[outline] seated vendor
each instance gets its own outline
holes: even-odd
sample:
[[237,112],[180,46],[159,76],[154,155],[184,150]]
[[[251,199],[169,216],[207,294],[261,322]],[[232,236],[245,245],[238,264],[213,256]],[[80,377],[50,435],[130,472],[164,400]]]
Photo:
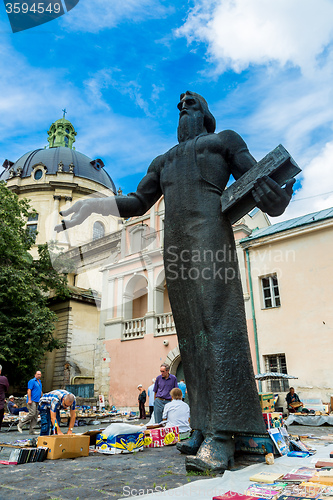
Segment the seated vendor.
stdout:
[[290,387],[289,393],[286,396],[287,408],[290,413],[294,413],[303,407],[303,403],[300,400],[293,387]]
[[18,407],[14,402],[15,399],[13,395],[12,395],[8,398],[7,407],[7,408],[10,414],[15,415],[19,415],[19,413],[20,411],[27,412],[29,411],[27,407],[23,407],[19,408]]
[[180,439],[184,439],[190,435],[191,428],[189,424],[190,416],[190,409],[188,404],[182,401],[182,393],[181,389],[177,388],[173,388],[170,392],[171,398],[172,396],[172,401],[168,403],[164,406],[163,415],[163,423],[166,427],[179,426]]

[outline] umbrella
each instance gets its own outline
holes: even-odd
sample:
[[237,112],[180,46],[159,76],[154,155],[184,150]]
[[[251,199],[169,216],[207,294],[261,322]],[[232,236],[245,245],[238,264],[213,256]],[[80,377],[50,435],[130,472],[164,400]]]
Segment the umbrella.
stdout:
[[273,372],[265,372],[267,373],[263,373],[255,375],[255,379],[259,380],[260,381],[276,379],[297,379],[298,377],[283,373]]

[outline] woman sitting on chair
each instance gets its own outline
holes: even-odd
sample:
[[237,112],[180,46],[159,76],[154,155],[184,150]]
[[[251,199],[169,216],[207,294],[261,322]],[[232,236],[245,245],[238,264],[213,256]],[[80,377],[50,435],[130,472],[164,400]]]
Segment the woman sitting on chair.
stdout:
[[290,413],[295,413],[299,408],[303,407],[303,403],[300,400],[293,387],[290,387],[289,393],[286,396],[287,408]]

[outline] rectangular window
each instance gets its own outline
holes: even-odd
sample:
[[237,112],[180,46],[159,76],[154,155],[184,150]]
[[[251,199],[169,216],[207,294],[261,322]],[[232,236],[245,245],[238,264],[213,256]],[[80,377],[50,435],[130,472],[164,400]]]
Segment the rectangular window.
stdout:
[[[286,358],[284,354],[277,354],[273,355],[264,355],[265,365],[265,372],[275,372],[287,374]],[[268,391],[275,393],[276,392],[287,392],[289,389],[289,384],[288,379],[273,379],[267,381],[267,385]]]
[[32,213],[34,214],[30,214],[28,217],[28,222],[33,222],[38,221],[38,213]]
[[34,241],[36,241],[37,233],[38,213],[32,213],[28,216],[27,227],[26,225],[27,233],[28,235],[33,238]]
[[34,241],[36,241],[37,233],[37,224],[28,224],[27,227],[27,231],[28,235],[34,239]]
[[279,307],[281,304],[280,300],[280,296],[277,277],[276,275],[273,275],[262,278],[261,279],[263,299],[263,307],[268,308]]

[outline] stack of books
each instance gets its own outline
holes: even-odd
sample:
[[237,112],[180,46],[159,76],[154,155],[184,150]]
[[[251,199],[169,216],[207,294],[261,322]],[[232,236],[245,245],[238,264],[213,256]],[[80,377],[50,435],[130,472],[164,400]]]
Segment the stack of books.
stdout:
[[0,464],[8,465],[15,464],[22,464],[32,462],[41,462],[45,460],[47,456],[48,451],[48,447],[43,447],[33,448],[24,447],[20,448],[16,448],[12,450],[9,456],[8,460],[0,460]]

